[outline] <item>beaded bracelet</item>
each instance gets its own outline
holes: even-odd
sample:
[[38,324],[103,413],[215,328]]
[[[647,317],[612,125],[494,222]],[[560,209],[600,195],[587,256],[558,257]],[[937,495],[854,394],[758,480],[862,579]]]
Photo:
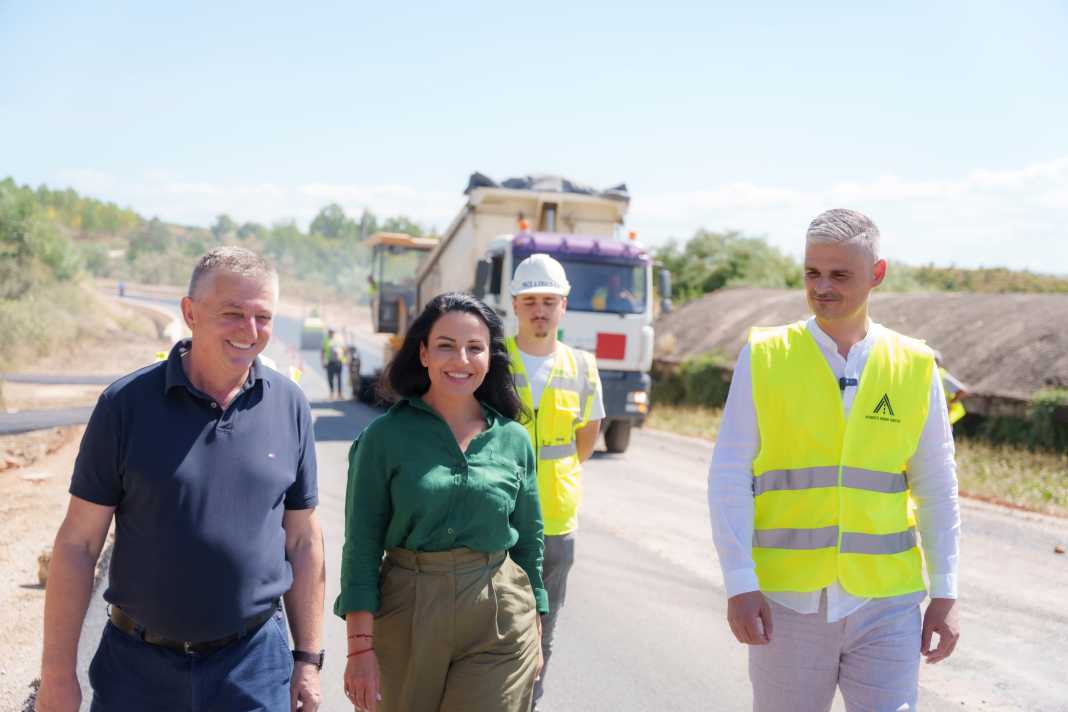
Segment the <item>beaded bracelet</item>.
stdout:
[[346,658],[352,658],[360,655],[365,653],[373,651],[374,649],[373,647],[362,650],[348,653]]

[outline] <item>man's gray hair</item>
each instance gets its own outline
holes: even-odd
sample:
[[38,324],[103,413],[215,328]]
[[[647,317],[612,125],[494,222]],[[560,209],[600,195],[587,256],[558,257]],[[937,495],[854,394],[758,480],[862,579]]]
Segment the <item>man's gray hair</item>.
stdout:
[[189,297],[195,297],[197,289],[207,276],[217,271],[226,271],[245,277],[268,279],[277,281],[277,271],[268,260],[245,248],[233,246],[220,246],[212,249],[199,259],[191,276],[188,291]]
[[875,260],[879,259],[880,233],[873,221],[867,216],[857,211],[846,209],[831,209],[822,213],[812,220],[806,233],[806,242],[810,244],[841,244],[856,243],[869,250]]

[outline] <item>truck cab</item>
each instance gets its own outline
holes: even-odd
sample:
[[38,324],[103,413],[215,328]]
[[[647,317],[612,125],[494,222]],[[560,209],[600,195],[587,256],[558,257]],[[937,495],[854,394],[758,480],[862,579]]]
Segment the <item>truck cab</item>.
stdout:
[[608,241],[589,236],[542,233],[522,233],[500,237],[491,244],[472,290],[501,316],[508,334],[517,333],[518,326],[510,292],[511,279],[517,265],[533,253],[549,254],[564,266],[571,288],[558,337],[567,345],[593,353],[597,359],[606,413],[602,427],[608,452],[624,452],[629,442],[631,426],[642,424],[648,412],[651,381],[649,373],[653,354],[653,330],[652,259],[646,251],[632,242]]

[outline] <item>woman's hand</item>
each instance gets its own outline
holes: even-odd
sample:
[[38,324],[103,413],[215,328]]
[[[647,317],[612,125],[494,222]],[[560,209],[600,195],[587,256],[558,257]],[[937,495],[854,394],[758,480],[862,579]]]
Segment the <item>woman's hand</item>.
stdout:
[[372,648],[348,658],[344,678],[344,687],[346,695],[353,704],[356,710],[371,712],[376,712],[379,699],[379,667],[376,654]]

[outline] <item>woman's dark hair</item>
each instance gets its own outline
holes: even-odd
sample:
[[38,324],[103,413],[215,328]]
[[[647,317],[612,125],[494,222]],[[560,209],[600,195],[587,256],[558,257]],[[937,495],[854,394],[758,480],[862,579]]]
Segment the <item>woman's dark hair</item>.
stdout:
[[420,358],[420,345],[429,346],[429,337],[433,326],[440,317],[451,312],[460,312],[475,315],[487,326],[490,335],[489,352],[489,366],[483,381],[474,394],[476,398],[506,417],[517,420],[529,417],[516,391],[510,368],[510,360],[505,343],[502,321],[492,309],[475,297],[462,292],[448,292],[434,297],[411,325],[400,348],[389,364],[380,385],[385,387],[385,392],[380,394],[386,400],[424,395],[430,387],[430,377]]

